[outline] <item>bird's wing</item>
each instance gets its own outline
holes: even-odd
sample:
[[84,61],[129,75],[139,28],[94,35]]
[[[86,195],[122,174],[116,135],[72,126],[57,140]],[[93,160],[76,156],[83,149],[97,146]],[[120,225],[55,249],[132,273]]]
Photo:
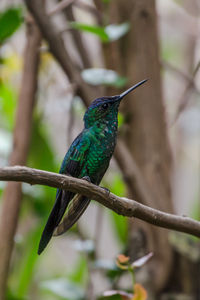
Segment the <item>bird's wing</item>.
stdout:
[[71,202],[70,201],[69,208],[62,221],[55,229],[53,233],[53,236],[56,236],[61,235],[70,229],[76,222],[81,216],[86,209],[90,202],[90,198],[89,200],[87,197],[80,194],[76,194]]
[[[90,141],[89,134],[88,130],[84,130],[74,141],[66,154],[62,163],[61,168],[59,173],[63,174],[67,174],[76,177],[80,177],[81,171],[84,165],[85,160],[87,160],[87,153],[90,145]],[[47,245],[51,238],[53,234],[54,229],[57,227],[61,220],[70,201],[71,201],[75,194],[69,191],[58,189],[57,191],[55,203],[49,217],[43,232],[39,245],[38,254],[42,252]],[[78,207],[77,209],[77,214],[79,215]],[[80,209],[83,211],[83,208]]]

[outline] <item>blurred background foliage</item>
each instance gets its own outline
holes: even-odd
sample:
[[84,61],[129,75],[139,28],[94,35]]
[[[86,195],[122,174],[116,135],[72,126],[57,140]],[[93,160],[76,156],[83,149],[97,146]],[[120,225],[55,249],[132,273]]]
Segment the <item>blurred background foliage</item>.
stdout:
[[[8,288],[7,299],[11,300],[36,299],[65,299],[71,300],[86,299],[90,293],[94,293],[103,300],[102,292],[106,289],[122,286],[126,290],[131,290],[131,281],[127,276],[126,272],[121,271],[115,264],[115,258],[118,253],[126,253],[127,249],[128,228],[127,219],[93,203],[78,223],[66,235],[53,239],[48,248],[42,256],[37,256],[37,249],[42,229],[45,223],[55,197],[55,189],[42,186],[31,186],[23,184],[23,202],[18,229],[15,238],[15,250],[13,254]],[[30,151],[28,159],[28,166],[58,173],[61,160],[72,139],[82,127],[81,119],[84,112],[84,108],[80,99],[74,99],[68,92],[72,86],[66,86],[66,80],[62,72],[50,55],[41,49],[40,81],[37,97],[38,102],[34,117]],[[0,5],[2,9],[0,15],[0,166],[8,165],[8,160],[12,145],[12,138],[21,72],[23,63],[23,50],[25,39],[25,26],[24,22],[25,10],[22,2],[11,1],[12,5]],[[185,213],[200,220],[200,208],[199,199],[200,187],[199,183],[200,159],[200,132],[199,91],[192,94],[190,103],[175,125],[170,128],[170,141],[174,155],[175,167],[172,184],[176,211],[181,214]],[[189,34],[184,37],[184,32],[179,36],[174,31],[173,24],[180,28],[185,19],[192,23],[196,17],[192,12],[186,11],[181,1],[163,1],[158,1],[159,26],[161,43],[161,55],[163,61],[187,72],[184,62],[187,57],[186,51],[182,51],[182,45],[187,44]],[[168,122],[172,122],[177,105],[175,101],[185,83],[181,75],[169,71],[171,67],[163,65],[165,103]],[[129,29],[128,23],[103,27],[74,22],[70,26],[87,34],[93,34],[103,42],[108,43],[125,35]],[[119,87],[124,87],[127,78],[122,77],[112,70],[95,69],[83,70],[82,76],[85,81],[91,84],[98,85],[104,84]],[[103,181],[103,185],[117,195],[122,196],[126,195],[126,187],[123,181],[122,175],[113,160],[111,166]],[[200,41],[198,36],[195,50],[197,54],[200,49]],[[108,299],[121,299],[120,295],[114,295]],[[123,124],[124,118],[120,113],[120,124]],[[4,185],[0,182],[0,197]],[[183,31],[191,30],[184,25]],[[197,246],[194,241],[193,250]],[[199,261],[199,253],[195,259]],[[108,6],[110,1],[105,1]]]

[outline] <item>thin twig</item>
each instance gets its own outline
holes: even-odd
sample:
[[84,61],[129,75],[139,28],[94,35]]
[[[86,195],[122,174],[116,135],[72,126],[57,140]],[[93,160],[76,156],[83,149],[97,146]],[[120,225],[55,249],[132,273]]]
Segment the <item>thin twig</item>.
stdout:
[[142,174],[138,165],[132,156],[130,152],[126,146],[121,139],[118,139],[114,154],[118,164],[122,172],[124,180],[129,188],[130,191],[132,195],[136,195],[135,194],[139,195],[142,202],[142,204],[150,206],[156,207],[156,201],[152,196],[152,194],[146,181]]
[[94,15],[94,16],[97,20],[98,24],[101,25],[102,23],[102,15],[96,7],[84,2],[80,1],[76,1],[74,4],[74,6],[75,6],[90,13],[90,14]]
[[64,72],[72,83],[77,85],[77,93],[83,100],[86,105],[90,104],[89,103],[89,95],[93,99],[97,97],[96,89],[91,87],[84,83],[82,78],[80,74],[80,71],[72,60],[64,44],[64,42],[60,35],[60,33],[55,25],[45,12],[40,0],[24,0],[28,8],[35,18],[44,38],[46,39],[49,45],[49,49],[62,68]]
[[134,200],[123,197],[119,197],[113,194],[108,192],[100,187],[81,179],[55,173],[35,169],[19,166],[15,166],[13,167],[8,167],[0,168],[0,180],[5,181],[16,181],[30,183],[31,185],[36,184],[44,185],[64,189],[87,196],[88,198],[93,199],[110,209],[121,215],[129,217],[134,217],[140,219],[156,226],[191,234],[200,238],[200,222],[194,220],[188,217],[178,216],[160,211],[141,204]]
[[71,5],[73,4],[78,7],[86,11],[87,11],[92,14],[96,17],[98,21],[101,21],[101,16],[99,12],[95,7],[91,5],[80,1],[74,0],[64,0],[60,2],[57,5],[47,13],[49,17],[50,16],[54,15],[67,8]]
[[[82,61],[83,68],[90,68],[92,67],[90,59],[89,54],[84,43],[83,38],[81,32],[75,29],[71,28],[70,33],[72,37],[77,50]],[[77,20],[75,19],[72,6],[71,6],[64,8],[63,12],[68,22],[73,22]]]
[[51,16],[57,13],[58,13],[72,4],[75,0],[64,0],[60,2],[59,2],[54,8],[47,13],[49,17],[50,16]]
[[161,66],[166,69],[167,69],[172,72],[176,74],[176,75],[180,75],[178,76],[184,79],[184,80],[188,82],[192,82],[193,80],[192,76],[191,75],[176,67],[167,61],[161,61]]
[[[174,120],[173,120],[172,124],[174,124],[176,122],[180,115],[187,105],[190,99],[189,95],[194,87],[195,87],[194,80],[200,68],[200,61],[199,61],[196,66],[193,72],[192,76],[192,80],[188,81],[188,83],[185,88],[178,102],[179,103],[180,103],[175,114]],[[195,91],[197,91],[196,88]]]

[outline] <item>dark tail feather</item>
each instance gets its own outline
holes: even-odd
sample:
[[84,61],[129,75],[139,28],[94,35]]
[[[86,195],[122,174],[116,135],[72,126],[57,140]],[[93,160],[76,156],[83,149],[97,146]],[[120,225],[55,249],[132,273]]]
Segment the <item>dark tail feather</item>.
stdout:
[[53,234],[55,236],[61,235],[62,234],[68,230],[74,225],[84,212],[88,206],[91,200],[86,197],[79,194],[77,194],[74,198],[70,204],[69,210],[68,211],[63,220],[61,224],[58,225]]
[[56,201],[52,210],[49,217],[41,237],[40,244],[39,242],[38,254],[42,254],[41,253],[45,248],[49,242],[53,234],[55,228],[57,227],[61,220],[70,201],[73,198],[74,194],[75,193],[59,190],[61,191],[57,194]]

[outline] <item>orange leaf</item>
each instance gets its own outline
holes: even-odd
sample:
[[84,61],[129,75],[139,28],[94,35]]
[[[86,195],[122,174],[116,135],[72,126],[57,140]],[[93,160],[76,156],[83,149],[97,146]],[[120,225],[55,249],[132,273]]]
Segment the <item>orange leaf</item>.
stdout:
[[147,298],[147,293],[143,286],[137,283],[134,286],[134,295],[132,299],[133,300],[146,300]]
[[126,256],[123,254],[119,254],[117,258],[118,262],[121,264],[125,264],[129,262],[130,258],[131,257]]
[[118,256],[116,260],[116,263],[119,268],[123,270],[127,270],[128,268],[130,257],[128,257],[122,254],[118,255]]

